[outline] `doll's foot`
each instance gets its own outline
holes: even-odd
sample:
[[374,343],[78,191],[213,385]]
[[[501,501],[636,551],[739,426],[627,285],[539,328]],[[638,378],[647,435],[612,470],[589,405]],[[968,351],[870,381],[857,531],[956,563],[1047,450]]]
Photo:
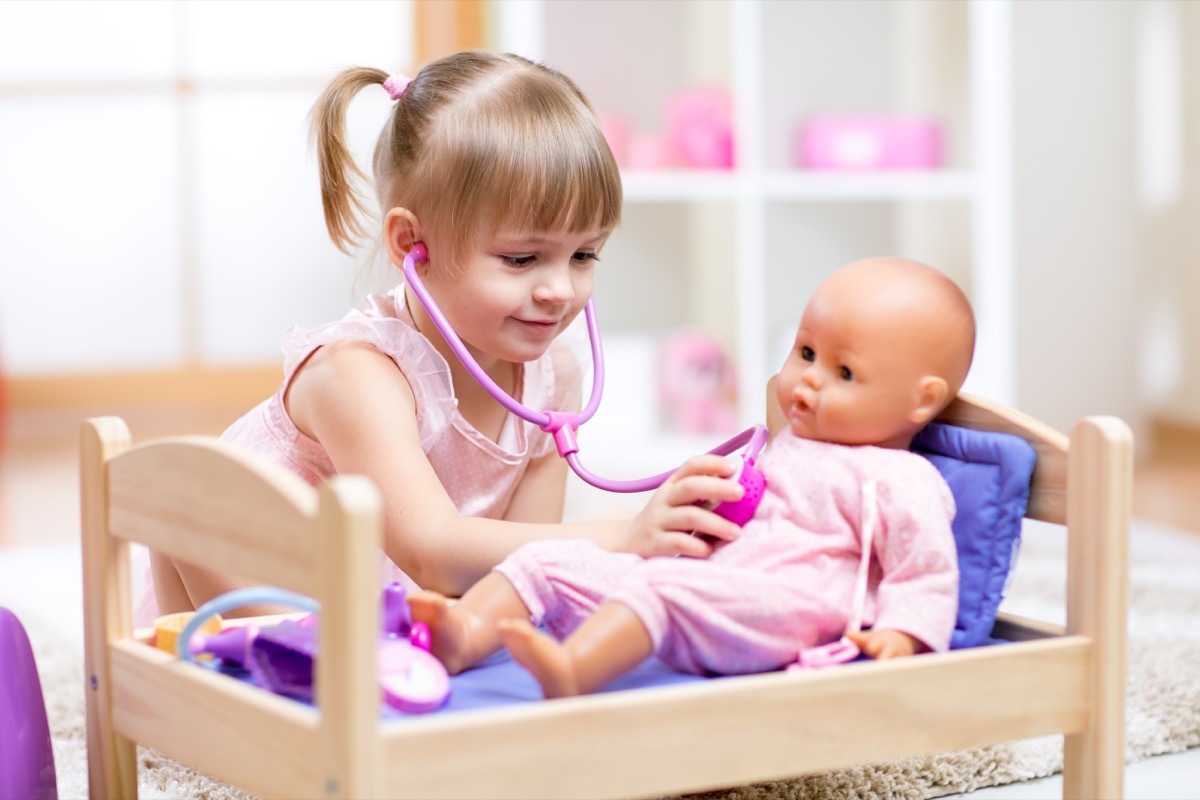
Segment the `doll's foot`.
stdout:
[[542,687],[544,696],[548,699],[578,695],[580,691],[568,651],[552,637],[537,631],[528,621],[515,619],[498,622],[498,628],[501,639],[513,658],[531,673]]
[[424,590],[411,593],[407,598],[413,621],[423,623],[428,627],[430,634],[430,651],[445,667],[448,673],[452,675],[457,674],[470,665],[463,656],[467,639],[467,623],[454,610],[448,598],[436,592]]

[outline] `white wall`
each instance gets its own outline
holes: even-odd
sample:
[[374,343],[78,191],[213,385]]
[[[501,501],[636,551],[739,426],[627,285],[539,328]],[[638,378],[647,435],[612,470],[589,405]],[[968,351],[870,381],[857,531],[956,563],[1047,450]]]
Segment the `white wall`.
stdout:
[[1138,432],[1147,415],[1138,400],[1136,332],[1144,304],[1142,274],[1146,267],[1135,181],[1133,54],[1134,3],[1063,2],[1014,3],[1016,255],[1019,311],[1018,406],[1064,431],[1078,416],[1110,412],[1127,420]]
[[[335,71],[352,63],[406,70],[412,58],[411,5],[406,0],[284,3],[265,0],[232,3],[9,0],[0,4],[0,366],[11,375],[277,362],[281,333],[292,323],[314,324],[342,313],[354,300],[357,262],[336,252],[324,232],[315,167],[307,148],[306,116],[318,92]],[[365,93],[352,112],[353,140],[361,153],[369,153],[389,103],[383,91]]]

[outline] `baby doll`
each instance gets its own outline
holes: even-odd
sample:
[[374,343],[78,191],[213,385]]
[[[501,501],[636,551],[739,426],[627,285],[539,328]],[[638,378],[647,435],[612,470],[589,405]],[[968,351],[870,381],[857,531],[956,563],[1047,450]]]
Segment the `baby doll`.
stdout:
[[[974,317],[965,295],[943,273],[922,264],[895,258],[874,258],[840,268],[817,288],[803,312],[793,348],[774,383],[768,418],[777,432],[757,462],[767,478],[767,491],[757,513],[734,541],[720,543],[707,559],[641,557],[604,551],[592,543],[552,540],[528,544],[512,554],[454,604],[429,591],[412,597],[413,616],[431,626],[433,652],[455,673],[503,646],[537,678],[547,698],[593,692],[654,654],[674,668],[700,674],[737,674],[774,670],[794,663],[801,652],[849,636],[868,657],[887,658],[947,649],[956,614],[958,572],[951,526],[955,506],[947,485],[929,461],[907,450],[915,434],[953,399],[967,375],[974,347]],[[873,519],[873,554],[862,615],[867,631],[848,631],[861,555],[862,526]],[[554,636],[538,632],[532,624],[544,625]]]

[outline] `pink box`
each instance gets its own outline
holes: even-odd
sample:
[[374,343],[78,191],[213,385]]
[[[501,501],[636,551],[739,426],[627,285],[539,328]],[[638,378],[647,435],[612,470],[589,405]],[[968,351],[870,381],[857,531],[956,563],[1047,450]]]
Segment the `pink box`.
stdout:
[[853,117],[815,117],[804,125],[797,140],[797,154],[800,165],[807,168],[848,170],[937,168],[942,164],[942,128],[935,120],[921,117],[881,116],[857,116]]

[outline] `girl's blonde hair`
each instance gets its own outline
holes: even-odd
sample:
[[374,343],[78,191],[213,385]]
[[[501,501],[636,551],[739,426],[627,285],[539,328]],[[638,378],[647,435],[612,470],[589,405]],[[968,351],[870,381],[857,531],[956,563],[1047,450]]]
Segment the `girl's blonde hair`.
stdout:
[[[619,222],[622,200],[619,170],[587,100],[571,80],[555,70],[514,55],[469,50],[432,61],[416,75],[398,99],[378,141],[373,159],[374,189],[381,208],[407,207],[438,240],[437,263],[459,265],[474,246],[504,225],[527,232],[603,229],[610,232]],[[389,75],[381,70],[360,67],[344,70],[326,88],[312,110],[312,137],[317,151],[325,219],[332,241],[346,253],[367,238],[368,205],[355,186],[367,178],[355,163],[346,142],[346,110],[353,97],[365,86],[382,85]]]

